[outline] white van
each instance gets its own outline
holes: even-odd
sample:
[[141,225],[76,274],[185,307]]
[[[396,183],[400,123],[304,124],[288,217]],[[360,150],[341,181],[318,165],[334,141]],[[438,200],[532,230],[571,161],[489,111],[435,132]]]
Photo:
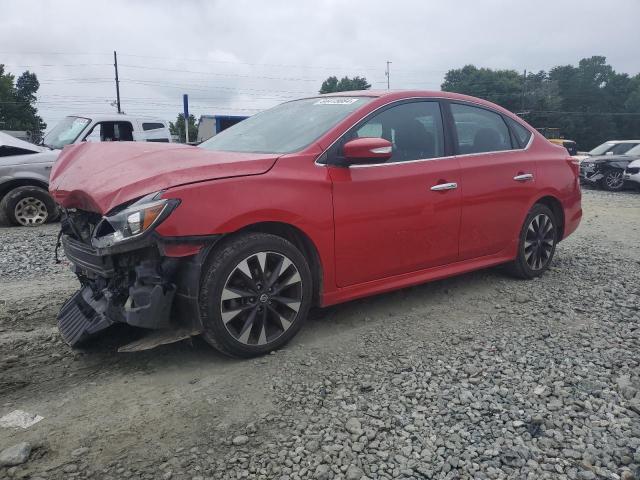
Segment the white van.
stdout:
[[69,144],[85,141],[97,142],[106,141],[138,141],[161,142],[171,142],[171,136],[166,122],[158,119],[119,114],[112,114],[84,115],[69,115],[61,121],[44,137],[43,144],[52,149],[60,149]]

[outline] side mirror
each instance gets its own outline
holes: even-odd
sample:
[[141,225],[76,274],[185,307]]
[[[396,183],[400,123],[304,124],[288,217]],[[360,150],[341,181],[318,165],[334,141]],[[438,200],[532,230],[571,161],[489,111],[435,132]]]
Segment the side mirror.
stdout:
[[349,163],[357,164],[360,163],[368,163],[372,161],[385,161],[391,158],[392,154],[392,143],[385,139],[374,137],[363,137],[354,139],[347,142],[343,147],[343,155]]

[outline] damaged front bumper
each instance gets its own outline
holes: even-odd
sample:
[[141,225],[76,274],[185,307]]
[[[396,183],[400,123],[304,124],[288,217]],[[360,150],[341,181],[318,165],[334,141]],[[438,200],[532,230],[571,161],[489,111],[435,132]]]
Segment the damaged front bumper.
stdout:
[[585,183],[594,184],[598,183],[605,175],[597,169],[594,165],[588,164],[583,164],[580,168],[580,180]]
[[184,332],[189,332],[188,336],[202,331],[198,308],[198,294],[200,271],[208,249],[204,248],[196,255],[175,258],[162,255],[162,240],[155,236],[150,236],[128,247],[126,251],[111,249],[98,249],[64,233],[61,237],[61,244],[74,272],[80,280],[81,288],[63,306],[58,316],[58,326],[65,341],[72,346],[77,345],[96,333],[116,323],[124,323],[134,326],[161,332],[164,339],[158,343],[168,343],[166,332],[176,332],[177,339],[185,338]]

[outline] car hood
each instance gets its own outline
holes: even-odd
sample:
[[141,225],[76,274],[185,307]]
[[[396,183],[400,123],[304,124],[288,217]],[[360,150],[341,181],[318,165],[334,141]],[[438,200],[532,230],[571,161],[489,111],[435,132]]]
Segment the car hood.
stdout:
[[142,142],[120,142],[116,143],[85,143],[65,147],[52,169],[49,190],[56,201],[65,208],[75,208],[105,214],[115,207],[150,193],[176,186],[210,180],[266,173],[273,165],[279,156],[272,154],[262,154],[209,151],[201,148],[183,145]]
[[604,155],[602,156],[594,156],[588,157],[585,161],[596,163],[605,163],[611,161],[617,162],[620,161],[631,161],[635,160],[640,157],[633,155],[635,156],[625,155]]
[[640,167],[640,159],[637,159],[633,161],[627,166],[630,167]]
[[51,150],[47,149],[38,153],[15,155],[0,157],[0,167],[19,165],[25,165],[43,163],[53,163],[61,152],[58,150]]
[[0,147],[5,146],[14,147],[24,149],[33,152],[41,152],[49,149],[45,148],[16,138],[10,135],[0,131]]

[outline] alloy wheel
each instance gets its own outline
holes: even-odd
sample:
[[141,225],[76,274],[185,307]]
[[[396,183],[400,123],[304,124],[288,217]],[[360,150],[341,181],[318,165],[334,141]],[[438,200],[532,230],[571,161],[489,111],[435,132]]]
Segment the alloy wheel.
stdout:
[[283,254],[270,251],[254,253],[241,261],[228,276],[221,294],[220,307],[221,318],[227,330],[235,340],[243,344],[260,346],[273,342],[286,332],[296,320],[302,301],[302,278],[294,263]]
[[546,266],[550,259],[554,246],[556,238],[555,227],[552,220],[548,215],[541,213],[532,218],[527,229],[524,245],[524,251],[525,261],[532,270],[541,270]]
[[14,216],[18,223],[24,226],[37,226],[45,223],[49,214],[45,203],[40,199],[33,197],[26,197],[19,200],[14,209]]
[[608,188],[614,190],[621,188],[624,182],[623,172],[619,171],[614,171],[607,174],[605,178],[605,181]]

